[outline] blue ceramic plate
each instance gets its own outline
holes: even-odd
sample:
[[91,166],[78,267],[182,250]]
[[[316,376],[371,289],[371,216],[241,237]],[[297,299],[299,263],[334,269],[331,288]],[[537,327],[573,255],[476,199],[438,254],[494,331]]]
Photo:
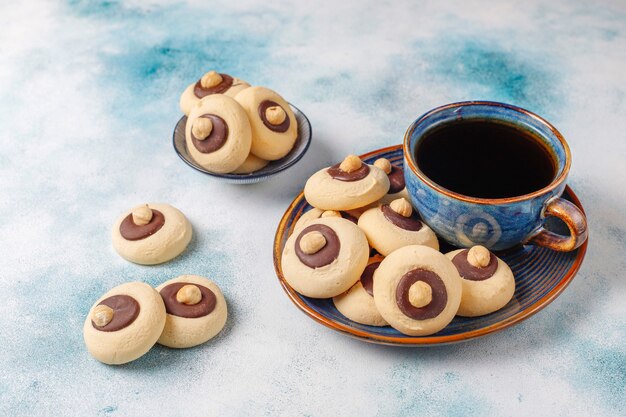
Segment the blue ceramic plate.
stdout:
[[[421,337],[407,336],[388,326],[384,327],[367,326],[349,320],[336,309],[331,299],[314,299],[303,296],[294,291],[284,279],[280,259],[284,245],[298,218],[310,208],[301,192],[286,211],[278,227],[274,244],[274,259],[275,269],[282,287],[295,305],[311,318],[332,329],[353,337],[369,342],[384,344],[406,346],[419,346],[445,344],[468,340],[507,328],[531,316],[552,302],[569,284],[582,264],[587,246],[587,241],[575,251],[565,253],[531,245],[521,246],[497,254],[512,268],[516,281],[516,289],[513,299],[502,309],[486,316],[471,318],[456,317],[447,327],[434,335]],[[361,156],[364,161],[371,164],[380,157],[388,158],[396,166],[403,166],[402,145],[387,148],[374,151]],[[566,187],[563,197],[571,201],[582,210],[581,204],[571,189]],[[548,222],[547,228],[562,234],[568,233],[563,224]],[[441,249],[444,253],[454,249],[440,239]]]
[[252,173],[246,174],[220,174],[208,171],[197,163],[188,152],[185,137],[185,128],[187,117],[183,116],[176,125],[173,135],[173,142],[174,148],[180,158],[188,165],[197,170],[218,180],[229,183],[242,184],[256,183],[267,179],[285,170],[293,165],[301,159],[308,149],[311,141],[312,133],[311,125],[307,117],[297,108],[290,104],[292,110],[298,123],[298,136],[292,150],[284,157],[278,160],[271,162],[263,168]]

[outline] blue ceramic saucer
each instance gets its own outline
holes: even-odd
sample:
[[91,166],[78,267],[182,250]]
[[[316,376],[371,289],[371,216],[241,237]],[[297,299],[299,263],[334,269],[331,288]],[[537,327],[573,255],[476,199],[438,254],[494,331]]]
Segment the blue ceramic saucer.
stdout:
[[[572,280],[582,264],[588,242],[571,252],[557,252],[543,247],[530,245],[520,246],[501,252],[496,252],[511,268],[515,276],[516,288],[513,299],[502,309],[491,314],[472,318],[457,317],[445,328],[434,335],[419,337],[404,335],[390,326],[380,327],[363,325],[349,320],[336,309],[331,299],[316,299],[303,296],[294,291],[285,280],[282,273],[281,259],[282,251],[297,219],[311,208],[301,192],[290,205],[279,223],[274,242],[274,266],[281,285],[292,302],[309,317],[334,330],[367,342],[403,346],[420,346],[448,344],[472,339],[505,329],[522,321],[536,313],[556,299]],[[370,164],[380,157],[385,157],[395,165],[402,167],[403,163],[402,145],[398,145],[361,155],[362,160]],[[572,190],[567,186],[562,196],[582,210],[581,204]],[[563,230],[564,225],[557,222],[550,222],[545,226],[555,232],[566,234],[568,229]],[[443,253],[456,249],[440,239],[441,249]]]
[[179,157],[189,166],[211,177],[224,182],[236,184],[249,184],[263,181],[287,169],[299,161],[304,155],[308,149],[312,138],[312,130],[311,125],[306,115],[297,108],[290,104],[298,123],[298,135],[293,148],[286,156],[278,160],[272,161],[262,169],[248,174],[220,174],[209,171],[198,164],[189,153],[187,147],[185,137],[185,128],[187,117],[183,116],[178,122],[175,127],[173,135],[173,146]]

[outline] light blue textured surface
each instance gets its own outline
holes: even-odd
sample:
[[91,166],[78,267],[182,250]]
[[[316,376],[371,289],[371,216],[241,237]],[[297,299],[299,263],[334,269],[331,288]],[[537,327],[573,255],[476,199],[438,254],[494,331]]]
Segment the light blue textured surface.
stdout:
[[[306,415],[624,415],[626,411],[626,278],[626,133],[626,7],[622,1],[437,2],[401,3],[324,1],[310,6],[284,1],[266,5],[252,1],[176,3],[162,2],[37,1],[0,5],[0,235],[0,290],[0,415],[79,415],[83,416]],[[509,102],[547,117],[569,140],[574,160],[569,182],[587,209],[591,234],[587,259],[576,279],[554,303],[537,315],[512,329],[465,344],[419,350],[366,345],[326,329],[301,314],[282,293],[272,268],[271,249],[275,228],[286,206],[312,172],[348,154],[399,143],[407,126],[419,115],[438,105],[472,98]],[[178,99],[181,90],[205,69],[214,68],[275,89],[304,111],[313,123],[314,141],[306,157],[286,174],[255,186],[234,186],[214,182],[183,164],[171,148],[171,132],[179,116]],[[231,311],[226,330],[215,340],[198,348],[180,351],[156,347],[141,359],[123,367],[107,367],[90,358],[84,347],[80,328],[91,303],[106,290],[128,280],[141,280],[155,285],[184,272],[210,276],[222,286]],[[193,224],[195,236],[186,254],[163,266],[143,267],[124,262],[111,248],[109,230],[116,217],[129,206],[147,201],[166,201],[181,209]]]

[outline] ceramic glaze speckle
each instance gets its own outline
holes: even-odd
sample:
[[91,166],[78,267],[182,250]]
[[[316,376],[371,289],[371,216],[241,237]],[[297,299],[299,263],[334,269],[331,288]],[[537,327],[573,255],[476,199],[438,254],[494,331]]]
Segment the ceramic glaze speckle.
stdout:
[[[0,290],[0,416],[239,416],[284,415],[434,416],[509,415],[624,416],[625,412],[626,309],[623,301],[626,241],[625,111],[626,8],[621,1],[440,2],[321,1],[314,4],[290,0],[280,2],[200,0],[57,1],[35,0],[0,4]],[[312,173],[346,156],[400,143],[409,124],[419,115],[441,104],[473,99],[509,102],[540,114],[560,128],[572,148],[573,164],[568,181],[583,203],[589,217],[591,235],[588,254],[578,275],[558,299],[532,318],[505,331],[462,344],[416,350],[366,344],[326,330],[295,309],[277,283],[270,252],[279,218]],[[183,164],[172,149],[171,134],[181,115],[177,104],[182,89],[211,67],[277,90],[305,113],[314,127],[314,140],[304,159],[281,175],[256,185],[238,186],[214,182]],[[108,289],[132,279],[156,285],[182,273],[204,274],[219,283],[229,303],[229,319],[223,333],[206,345],[182,351],[156,347],[140,360],[118,368],[104,366],[87,355],[80,330],[90,305]],[[164,200],[181,209],[192,223],[195,236],[186,252],[171,262],[154,268],[132,265],[119,258],[110,246],[109,229],[121,211],[134,204]]]

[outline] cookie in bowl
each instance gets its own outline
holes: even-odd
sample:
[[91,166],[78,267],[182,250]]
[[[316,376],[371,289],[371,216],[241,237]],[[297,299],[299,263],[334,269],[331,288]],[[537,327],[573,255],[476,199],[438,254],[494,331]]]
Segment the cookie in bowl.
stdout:
[[112,243],[114,248],[120,256],[127,260],[138,264],[149,265],[159,264],[171,260],[183,252],[191,240],[192,234],[192,229],[191,225],[183,213],[171,205],[162,203],[150,203],[135,207],[118,218],[112,229]]
[[223,94],[233,97],[246,88],[250,87],[249,83],[224,73],[219,73],[212,70],[207,72],[198,80],[187,87],[182,94],[180,98],[180,107],[184,114],[188,116],[193,108],[202,98],[216,94]]
[[373,326],[383,326],[388,325],[379,312],[375,304],[373,296],[373,282],[374,274],[383,259],[382,255],[376,254],[368,260],[368,264],[358,281],[346,292],[333,298],[333,302],[338,311],[352,321],[362,324]]
[[413,245],[403,247],[393,252],[383,260],[375,272],[373,288],[374,300],[381,315],[392,327],[404,334],[412,336],[424,336],[433,334],[441,330],[451,322],[457,312],[461,299],[462,286],[460,276],[451,261],[438,251],[429,247],[420,245]]
[[290,152],[296,142],[298,131],[298,122],[289,104],[276,92],[268,88],[255,86],[242,91],[234,97],[244,109],[248,116],[252,131],[252,140],[251,153],[262,159],[273,161],[284,157]]
[[183,275],[165,282],[156,288],[163,300],[167,314],[164,328],[158,340],[159,344],[173,348],[187,348],[199,345],[206,342],[216,336],[225,325],[227,317],[227,306],[226,301],[220,289],[212,280],[196,275]]
[[351,210],[361,208],[382,198],[389,191],[389,180],[385,172],[375,166],[363,163],[359,157],[354,155],[348,155],[341,163],[320,170],[313,174],[307,181],[304,188],[305,199],[313,206],[323,210]]
[[425,224],[421,220],[409,202],[403,198],[399,198],[388,204],[384,204],[367,210],[359,217],[358,225],[365,233],[371,246],[385,257],[395,250],[407,245],[424,245],[439,250],[439,244],[435,233]]
[[338,217],[327,217],[314,220],[305,227],[297,230],[287,239],[281,257],[283,275],[288,284],[297,292],[308,297],[317,298],[330,298],[345,292],[358,280],[367,264],[369,256],[369,247],[364,233],[351,221]]
[[468,249],[460,249],[445,254],[455,266],[461,277],[463,290],[460,306],[457,315],[467,317],[474,317],[489,314],[503,308],[512,298],[515,291],[515,278],[509,266],[485,247],[479,245]]
[[217,173],[230,173],[240,167],[246,160],[250,152],[251,140],[250,124],[244,110],[235,100],[230,97],[221,94],[208,96],[200,101],[190,112],[185,129],[185,135],[187,147],[192,158],[205,169]]
[[123,284],[112,289],[102,296],[91,308],[84,323],[83,330],[84,341],[90,354],[98,360],[106,364],[115,365],[123,364],[137,359],[145,354],[156,343],[165,325],[166,313],[164,304],[158,293],[151,286],[137,281]]

